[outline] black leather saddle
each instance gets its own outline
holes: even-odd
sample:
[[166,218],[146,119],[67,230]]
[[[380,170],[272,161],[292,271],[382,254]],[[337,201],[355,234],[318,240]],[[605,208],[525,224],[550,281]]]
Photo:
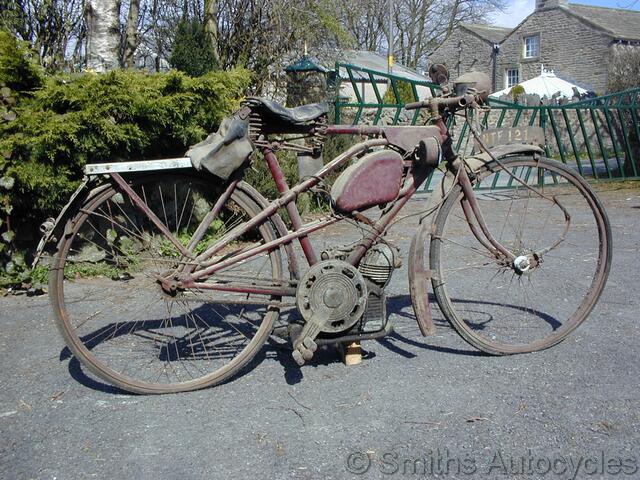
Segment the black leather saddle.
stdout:
[[252,112],[257,114],[261,117],[264,133],[292,133],[305,132],[312,128],[324,116],[328,113],[329,105],[325,102],[305,105],[293,108],[287,108],[275,102],[259,97],[248,97],[244,102],[245,105],[249,106]]

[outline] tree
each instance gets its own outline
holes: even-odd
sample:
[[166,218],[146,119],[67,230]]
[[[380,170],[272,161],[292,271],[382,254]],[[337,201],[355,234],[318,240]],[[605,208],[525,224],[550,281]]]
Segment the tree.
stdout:
[[216,69],[217,63],[213,49],[202,24],[196,21],[184,20],[179,24],[174,42],[173,48],[170,59],[170,62],[173,67],[192,76],[199,76]]
[[[254,93],[263,93],[268,85],[271,95],[285,87],[283,67],[304,51],[304,43],[308,44],[312,53],[329,63],[341,49],[354,48],[386,53],[388,42],[389,4],[387,0],[352,0],[345,2],[330,0],[24,0],[1,0],[9,5],[0,19],[18,38],[29,41],[38,52],[41,63],[52,69],[75,68],[86,61],[88,66],[100,71],[120,65],[126,67],[134,66],[134,54],[152,56],[158,70],[162,60],[169,60],[176,44],[183,56],[192,53],[184,49],[186,22],[202,25],[214,62],[206,55],[207,68],[217,64],[222,70],[242,65],[255,73]],[[393,0],[392,16],[395,58],[409,67],[427,69],[427,55],[461,22],[480,22],[487,19],[489,13],[502,7],[506,0]],[[191,62],[190,72],[197,67]],[[204,52],[198,46],[198,56]]]
[[86,0],[85,11],[85,17],[87,33],[87,68],[94,70],[97,72],[103,72],[115,68],[120,64],[118,56],[119,46],[119,40],[118,36],[119,26],[119,4],[114,0]]
[[218,0],[205,0],[204,5],[204,29],[205,35],[214,56],[215,64],[220,65],[220,59],[218,47],[218,4]]
[[85,31],[84,27],[83,12],[84,0],[4,0],[2,4],[2,11],[0,15],[0,27],[5,29],[21,40],[28,42],[37,55],[40,64],[50,70],[57,70],[63,68],[73,68],[81,63],[81,57],[82,43]]
[[633,88],[640,87],[640,47],[625,45],[617,45],[612,48],[612,53],[608,68],[607,92],[614,93]]
[[401,63],[412,68],[421,68],[426,70],[428,53],[432,51],[453,32],[456,26],[463,22],[474,23],[481,23],[487,20],[489,14],[504,7],[506,2],[502,0],[396,0],[394,12],[395,19],[396,41],[395,55]]
[[122,66],[126,68],[130,68],[134,66],[134,55],[139,45],[139,39],[138,26],[140,7],[140,0],[130,0],[125,29]]

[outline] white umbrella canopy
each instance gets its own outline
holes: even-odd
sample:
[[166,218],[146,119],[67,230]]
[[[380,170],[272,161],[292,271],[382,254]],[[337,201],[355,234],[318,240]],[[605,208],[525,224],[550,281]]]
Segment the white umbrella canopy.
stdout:
[[[580,94],[587,93],[587,90],[560,78],[555,75],[553,71],[547,71],[542,67],[540,75],[536,77],[519,84],[524,88],[526,94],[535,94],[541,97],[546,97],[550,98],[555,94],[559,92],[559,96],[570,98],[574,96],[574,86]],[[512,87],[510,87],[493,93],[489,96],[496,98],[509,93]]]

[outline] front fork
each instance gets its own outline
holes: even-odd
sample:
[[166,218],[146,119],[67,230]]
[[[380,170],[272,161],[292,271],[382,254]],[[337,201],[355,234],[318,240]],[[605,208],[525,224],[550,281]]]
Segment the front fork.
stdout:
[[[474,236],[482,246],[483,246],[497,258],[501,258],[511,263],[516,259],[516,256],[497,241],[491,233],[485,221],[481,211],[469,177],[463,164],[461,165],[458,174],[458,181],[463,191],[463,196],[461,200],[461,205],[467,222]],[[480,228],[479,232],[473,220],[475,220]]]
[[[434,234],[435,222],[432,222],[429,229],[426,225],[419,229],[412,242],[409,254],[409,274],[410,294],[414,311],[419,328],[423,336],[435,335],[436,329],[432,317],[428,294],[430,281],[438,275],[434,270],[425,268],[425,247],[430,236]],[[488,228],[481,211],[469,176],[463,163],[459,161],[459,167],[456,173],[457,183],[461,186],[463,193],[461,204],[468,225],[477,241],[491,253],[498,260],[502,259],[507,264],[513,265],[518,257],[508,250],[495,239]]]

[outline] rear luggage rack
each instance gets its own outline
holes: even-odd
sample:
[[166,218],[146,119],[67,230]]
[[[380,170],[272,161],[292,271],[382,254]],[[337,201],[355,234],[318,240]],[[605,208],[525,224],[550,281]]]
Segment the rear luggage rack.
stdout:
[[87,164],[83,172],[87,175],[99,175],[112,173],[150,171],[187,168],[193,168],[190,157],[155,160],[104,163],[96,164]]

